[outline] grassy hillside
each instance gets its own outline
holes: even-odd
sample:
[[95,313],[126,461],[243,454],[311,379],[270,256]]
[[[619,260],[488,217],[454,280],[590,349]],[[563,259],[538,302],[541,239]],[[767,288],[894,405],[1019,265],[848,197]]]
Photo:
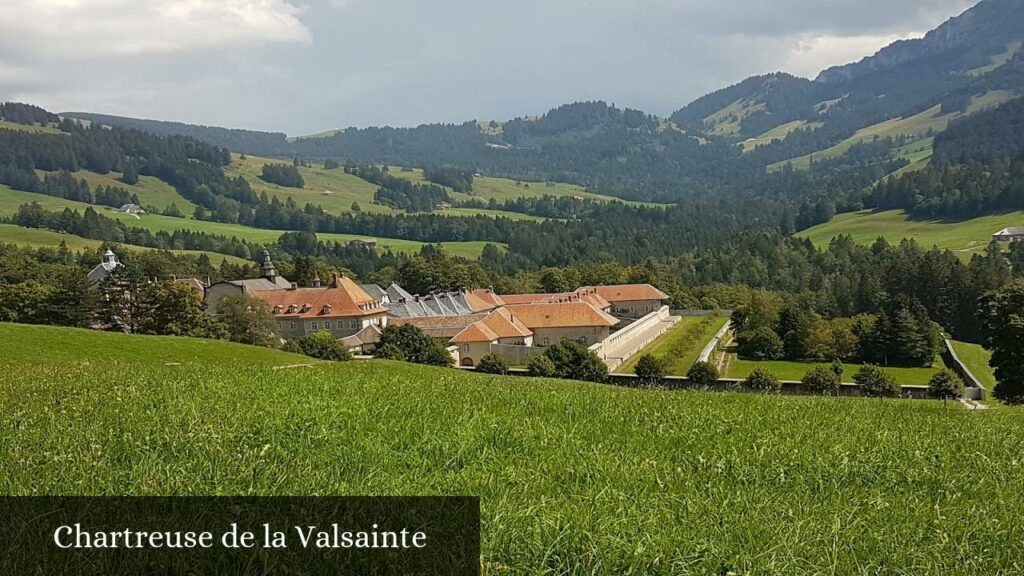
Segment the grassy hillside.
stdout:
[[[827,363],[812,361],[757,361],[742,359],[736,355],[733,348],[726,355],[724,376],[729,378],[742,379],[747,378],[757,367],[766,368],[782,380],[799,381],[818,365]],[[934,368],[916,368],[884,367],[883,370],[895,378],[898,384],[906,386],[927,386],[934,374],[944,367],[939,361]],[[854,375],[863,366],[854,364],[844,364],[843,382],[852,384]]]
[[[263,165],[270,163],[280,163],[285,161],[250,156],[243,159],[235,154],[232,164],[226,171],[230,176],[243,175],[257,193],[266,193],[269,197],[292,198],[301,206],[307,203],[319,205],[332,213],[351,212],[352,202],[358,202],[362,211],[373,213],[403,213],[386,206],[374,204],[374,195],[378,187],[358,177],[346,174],[343,169],[326,170],[320,165],[315,165],[311,168],[298,167],[306,183],[303,189],[289,188],[265,182],[259,178]],[[474,196],[451,192],[457,200],[467,200],[474,197],[487,201],[493,198],[500,200],[547,195],[559,196],[576,195],[602,200],[612,200],[612,198],[587,193],[577,186],[562,184],[549,185],[533,183],[527,187],[506,179],[481,177],[476,179]],[[452,209],[437,213],[456,216],[482,215],[519,219],[544,220],[538,218],[511,212],[488,210]],[[416,182],[425,182],[421,170],[406,172],[397,167],[392,170],[391,175]]]
[[61,134],[60,130],[52,126],[42,126],[38,124],[28,125],[11,122],[0,119],[0,130],[12,130],[25,131],[38,133]]
[[362,211],[371,213],[382,212],[394,212],[394,210],[373,203],[373,197],[378,187],[360,178],[345,173],[343,169],[324,170],[322,165],[315,165],[311,168],[299,167],[306,186],[301,189],[285,187],[263,181],[260,177],[263,166],[269,164],[290,163],[290,160],[279,160],[250,156],[243,159],[238,155],[233,155],[232,164],[224,170],[229,177],[243,176],[257,194],[265,193],[270,197],[276,196],[283,200],[290,197],[300,206],[310,203],[322,206],[325,210],[336,214],[351,211],[352,202],[358,202]]
[[191,215],[197,206],[182,196],[170,185],[154,177],[148,176],[140,176],[138,184],[128,185],[120,181],[121,173],[111,173],[107,175],[102,175],[82,170],[74,173],[76,178],[85,179],[92,189],[109,186],[124,189],[138,196],[142,205],[148,208],[155,207],[162,211],[174,203],[183,214]]
[[[0,224],[0,244],[12,244],[37,248],[42,247],[59,247],[62,241],[72,251],[96,248],[102,245],[101,241],[88,239],[69,234],[63,234],[45,230],[26,228],[8,224]],[[205,253],[216,266],[225,260],[239,265],[251,262],[239,258],[218,253],[188,250],[171,250],[175,253],[186,255],[197,255]],[[143,251],[152,250],[151,248],[129,245],[122,245],[125,249]]]
[[814,227],[799,233],[798,236],[808,238],[818,246],[825,247],[837,235],[850,235],[858,243],[866,245],[872,243],[879,237],[884,237],[891,243],[897,243],[904,238],[912,238],[927,249],[934,246],[955,251],[964,258],[969,258],[971,254],[983,251],[990,242],[993,233],[1010,226],[1024,226],[1024,211],[995,214],[964,221],[931,221],[909,220],[905,212],[896,210],[890,211],[867,211],[837,215],[831,222]]
[[914,142],[900,150],[899,154],[911,161],[920,160],[922,152],[917,152],[915,157],[910,151],[923,147],[930,148],[931,134],[945,130],[952,120],[999,105],[1019,96],[1016,92],[1004,90],[994,90],[983,95],[974,97],[964,113],[942,113],[941,106],[937,105],[918,114],[905,118],[895,118],[858,130],[853,136],[827,149],[797,158],[780,162],[769,166],[769,170],[780,170],[787,164],[792,164],[794,168],[803,169],[809,168],[812,159],[819,160],[841,156],[856,144],[877,138],[907,136],[914,138]]
[[384,362],[356,362],[285,368],[307,360],[268,351],[193,340],[139,337],[0,324],[0,430],[0,453],[5,463],[0,494],[474,494],[482,497],[484,574],[809,574],[813,573],[862,574],[890,572],[988,574],[1013,572],[1024,550],[1017,528],[1024,513],[1024,470],[1018,465],[1024,422],[1008,411],[970,412],[936,403],[627,390],[579,383],[494,377]]
[[[275,243],[284,231],[253,228],[234,224],[212,222],[150,214],[139,217],[133,215],[120,213],[110,207],[94,206],[101,214],[122,221],[131,226],[141,227],[154,232],[162,231],[187,230],[240,238],[261,243]],[[48,210],[60,210],[66,208],[82,211],[89,206],[88,204],[32,193],[17,191],[0,185],[0,216],[14,215],[22,204],[36,201]],[[447,242],[442,244],[451,254],[474,259],[479,256],[487,242]],[[398,239],[378,238],[379,246],[397,252],[416,253],[425,243]],[[320,240],[343,242],[366,237],[355,235],[318,233]]]
[[819,122],[808,122],[805,120],[798,120],[780,125],[757,137],[749,139],[740,145],[746,153],[759,146],[769,144],[776,139],[780,140],[784,139],[792,132],[799,129],[815,129],[823,125]]

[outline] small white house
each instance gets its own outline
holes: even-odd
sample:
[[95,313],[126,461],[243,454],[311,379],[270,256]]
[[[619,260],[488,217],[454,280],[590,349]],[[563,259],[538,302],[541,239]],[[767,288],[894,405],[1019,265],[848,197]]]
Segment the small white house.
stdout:
[[993,240],[997,242],[1024,242],[1024,227],[1009,227],[998,232],[993,235]]
[[123,213],[136,215],[145,214],[145,211],[140,205],[128,203],[121,206],[118,210],[119,212]]

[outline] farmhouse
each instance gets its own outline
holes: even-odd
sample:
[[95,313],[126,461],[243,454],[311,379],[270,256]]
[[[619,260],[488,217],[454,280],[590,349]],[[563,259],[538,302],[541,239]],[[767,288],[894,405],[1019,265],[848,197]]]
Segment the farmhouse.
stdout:
[[656,311],[666,304],[669,296],[660,290],[649,284],[636,284],[632,285],[619,285],[588,287],[580,290],[593,290],[604,299],[610,303],[610,312],[617,316],[634,319],[639,318]]
[[147,213],[140,205],[128,203],[121,206],[118,210],[118,212],[128,214],[139,215]]
[[287,290],[295,287],[291,282],[277,275],[276,269],[271,260],[269,252],[264,249],[263,254],[264,261],[261,267],[261,278],[239,280],[220,282],[208,287],[205,292],[205,299],[207,303],[207,310],[212,314],[216,314],[219,303],[224,297],[235,294],[253,295],[256,291],[263,292]]
[[368,250],[375,250],[377,247],[377,240],[373,239],[357,239],[349,241],[347,245],[348,247],[365,249]]
[[993,240],[997,242],[1024,242],[1024,227],[1009,227],[998,232],[993,235]]
[[294,288],[283,290],[253,290],[251,296],[269,303],[277,326],[277,336],[288,339],[305,336],[321,331],[326,331],[339,338],[355,335],[370,327],[382,327],[386,325],[388,309],[347,277],[335,275],[331,283],[326,287]]

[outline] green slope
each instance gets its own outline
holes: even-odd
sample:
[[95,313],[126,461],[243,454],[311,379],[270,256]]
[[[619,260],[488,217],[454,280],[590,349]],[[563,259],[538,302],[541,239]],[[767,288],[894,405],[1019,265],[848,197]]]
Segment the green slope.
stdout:
[[[895,118],[859,130],[851,137],[827,149],[770,165],[768,170],[773,171],[781,170],[787,163],[798,169],[809,169],[812,159],[821,160],[838,157],[845,153],[856,144],[870,141],[877,138],[908,136],[916,140],[906,147],[907,151],[919,149],[933,133],[945,130],[953,120],[990,108],[994,107],[1018,97],[1018,93],[1007,90],[994,90],[985,94],[974,97],[964,113],[942,113],[941,106],[937,105],[918,114],[905,118]],[[901,150],[901,155],[908,158],[912,162],[921,158]]]
[[[110,207],[94,206],[101,214],[124,222],[129,225],[144,228],[153,232],[181,230],[188,230],[244,239],[254,242],[269,244],[275,242],[285,231],[252,228],[235,224],[212,222],[150,214],[139,217],[120,213]],[[60,210],[66,208],[82,211],[90,205],[33,193],[17,191],[0,185],[0,216],[8,216],[16,213],[18,208],[25,203],[37,202],[48,210]],[[479,256],[487,242],[444,242],[443,247],[452,254],[469,258],[475,258]],[[378,238],[379,246],[397,252],[416,253],[425,243],[398,239]],[[345,242],[366,237],[357,235],[324,233],[317,236],[322,240],[329,242]]]
[[799,237],[810,238],[818,247],[825,247],[836,236],[851,235],[856,243],[867,245],[884,236],[890,243],[897,243],[904,238],[913,238],[922,246],[928,248],[934,246],[955,251],[966,259],[975,253],[982,252],[991,241],[992,234],[1004,228],[1014,226],[1024,226],[1024,211],[995,214],[962,221],[932,221],[910,220],[904,211],[864,211],[838,215],[831,222],[814,227],[799,233]]
[[1015,528],[1024,514],[1024,474],[1018,464],[1024,421],[1009,412],[978,413],[922,402],[627,390],[580,383],[495,377],[385,362],[356,362],[285,368],[309,361],[265,350],[183,339],[151,338],[0,324],[0,430],[1,455],[0,494],[217,494],[284,495],[293,494],[480,495],[482,506],[482,562],[485,574],[810,574],[829,566],[829,573],[875,573],[908,566],[917,574],[946,573],[953,558],[960,574],[1013,573],[1024,547]]
[[[58,247],[63,242],[72,251],[88,249],[93,249],[102,245],[101,241],[88,239],[78,236],[31,228],[25,228],[8,224],[0,224],[0,244],[13,244],[35,248],[48,247]],[[249,264],[248,260],[217,253],[188,250],[172,250],[175,254],[190,255],[206,254],[216,266],[225,260],[238,264]],[[145,247],[129,245],[121,245],[127,250],[148,251],[153,249]]]

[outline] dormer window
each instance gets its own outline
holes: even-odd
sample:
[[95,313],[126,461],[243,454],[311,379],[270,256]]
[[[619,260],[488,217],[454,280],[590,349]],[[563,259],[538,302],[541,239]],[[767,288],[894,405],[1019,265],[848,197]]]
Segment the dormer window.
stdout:
[[331,314],[333,309],[331,305],[325,305],[322,310],[322,314]]
[[288,314],[294,314],[298,312],[298,306],[293,304],[288,306]]
[[308,312],[311,308],[312,307],[308,304],[303,304],[301,311],[304,313]]
[[277,305],[273,307],[273,314],[278,315],[282,313],[283,311],[283,307],[279,305]]

